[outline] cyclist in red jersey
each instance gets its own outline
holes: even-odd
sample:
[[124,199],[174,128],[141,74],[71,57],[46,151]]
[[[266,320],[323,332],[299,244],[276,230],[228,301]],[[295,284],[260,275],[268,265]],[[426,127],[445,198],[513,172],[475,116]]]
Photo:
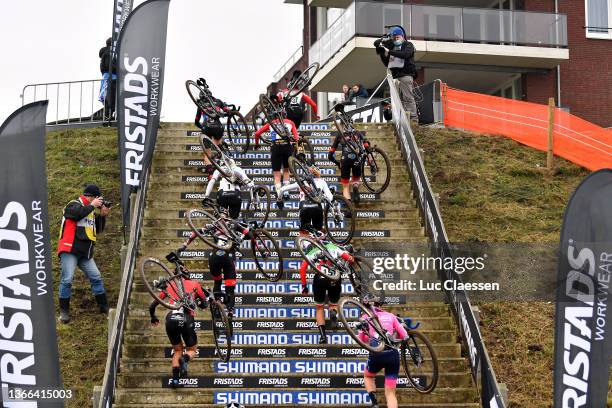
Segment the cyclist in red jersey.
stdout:
[[[271,152],[271,158],[274,181],[274,185],[276,190],[277,196],[280,196],[280,191],[283,184],[289,184],[290,175],[289,172],[288,159],[292,156],[294,147],[291,139],[286,139],[279,136],[270,123],[266,123],[265,125],[256,131],[254,135],[255,139],[255,149],[259,148],[259,137],[265,132],[270,131],[270,140],[272,141]],[[284,119],[284,125],[292,135],[295,142],[299,141],[299,135],[295,123],[289,119]],[[281,169],[283,173],[281,176]]]
[[[286,110],[287,118],[293,121],[298,129],[302,121],[304,116],[306,104],[310,105],[313,113],[317,120],[319,120],[317,104],[307,95],[303,92],[300,92],[297,96],[292,97]],[[276,98],[280,101],[286,98],[289,91],[288,88],[285,88],[276,94]],[[303,73],[299,70],[294,70],[290,83],[296,80]]]
[[[206,308],[206,296],[200,284],[190,279],[188,273],[183,273],[181,279],[184,289],[184,293],[188,295],[191,304],[188,308],[184,306],[177,310],[171,310],[167,313],[165,321],[166,332],[173,347],[172,368],[172,381],[171,386],[179,386],[179,378],[183,378],[187,376],[187,369],[189,361],[194,358],[197,351],[197,335],[195,331],[195,325],[194,318],[196,305],[202,308]],[[160,291],[160,298],[164,299],[169,296],[173,299],[178,299],[176,287],[177,283],[173,281],[169,283],[165,291]],[[158,300],[153,300],[149,308],[152,326],[155,327],[159,326],[160,322],[154,312],[159,304]]]
[[[398,408],[398,403],[396,393],[396,386],[400,368],[400,356],[398,350],[394,349],[387,349],[377,353],[370,352],[364,373],[364,384],[372,403],[372,408],[378,408],[375,379],[378,372],[384,369],[385,373],[385,397],[388,408]],[[394,337],[401,339],[407,338],[408,334],[395,315],[381,309],[382,303],[381,297],[374,295],[366,295],[363,300],[364,304],[369,303],[373,304],[373,312],[377,317],[384,331]],[[373,327],[362,321],[361,326],[360,340],[365,341],[376,342],[378,341],[373,339],[376,333]]]

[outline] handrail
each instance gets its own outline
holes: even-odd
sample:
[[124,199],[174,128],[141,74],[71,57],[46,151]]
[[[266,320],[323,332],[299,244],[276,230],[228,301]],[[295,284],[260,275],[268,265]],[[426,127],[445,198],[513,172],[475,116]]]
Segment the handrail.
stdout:
[[108,408],[112,407],[115,392],[117,371],[118,371],[121,354],[121,349],[128,310],[128,303],[130,298],[134,276],[134,271],[143,216],[149,177],[151,168],[150,165],[145,174],[141,187],[137,193],[132,216],[131,217],[130,236],[127,248],[125,262],[123,267],[120,290],[115,318],[110,341],[102,387],[102,393],[98,408]]
[[[277,72],[273,75],[274,82],[278,82],[282,76],[286,74],[289,68],[295,64],[303,54],[304,45],[300,45],[292,54],[282,65]],[[299,54],[298,58],[295,56]]]
[[[432,249],[440,259],[454,258],[437,201],[434,197],[415,138],[410,127],[410,122],[401,102],[400,96],[389,70],[386,77],[390,90],[393,120],[402,153],[407,163],[413,191]],[[464,290],[449,290],[445,288],[446,297],[452,307],[453,315],[462,335],[462,340],[467,350],[474,383],[480,387],[482,406],[486,408],[501,408],[505,407],[497,381],[470,302]],[[437,274],[441,280],[450,280],[461,281],[460,277],[453,269],[445,270],[442,264]]]
[[368,105],[368,104],[370,101],[378,91],[381,87],[386,81],[386,77],[385,77],[376,88],[372,93],[369,98],[368,98],[364,104],[364,105]]
[[49,126],[79,125],[88,124],[101,124],[105,122],[106,112],[106,106],[98,100],[102,78],[82,80],[27,84],[22,89],[20,97],[23,105],[40,100],[49,100],[49,107],[46,121]]

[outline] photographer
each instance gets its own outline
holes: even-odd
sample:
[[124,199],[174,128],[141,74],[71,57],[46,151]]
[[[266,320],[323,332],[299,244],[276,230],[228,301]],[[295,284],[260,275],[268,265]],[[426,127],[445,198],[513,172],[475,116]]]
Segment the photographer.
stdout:
[[[103,231],[105,224],[105,218],[109,213],[111,203],[104,200],[98,186],[91,184],[86,186],[83,193],[79,198],[68,203],[64,209],[58,244],[58,253],[61,265],[61,274],[59,291],[60,319],[61,323],[67,323],[71,320],[69,312],[72,282],[77,265],[86,274],[90,281],[93,292],[101,313],[108,313],[109,308],[106,294],[101,275],[93,259],[93,248],[95,244],[97,233]],[[95,208],[100,208],[100,214],[95,214]]]
[[413,44],[405,39],[403,30],[399,27],[395,27],[390,31],[389,35],[375,41],[374,46],[384,65],[390,69],[393,78],[395,79],[398,86],[404,109],[409,113],[411,119],[418,119],[417,112],[417,108],[413,93],[414,81],[417,75],[416,67],[414,63],[414,58],[415,48]]

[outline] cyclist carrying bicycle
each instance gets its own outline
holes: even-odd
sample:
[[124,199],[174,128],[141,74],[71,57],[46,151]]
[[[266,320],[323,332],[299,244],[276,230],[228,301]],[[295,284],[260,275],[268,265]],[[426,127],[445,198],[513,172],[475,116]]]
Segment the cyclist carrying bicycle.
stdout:
[[227,169],[227,173],[232,173],[229,178],[223,177],[219,170],[214,171],[207,185],[204,200],[208,199],[217,181],[219,181],[219,187],[217,193],[217,204],[221,207],[227,209],[232,219],[238,219],[241,210],[242,200],[241,190],[253,188],[254,184],[243,169],[236,165],[232,165]]
[[[335,281],[328,279],[321,274],[315,272],[312,284],[313,292],[313,296],[315,303],[315,316],[320,335],[319,344],[327,344],[324,309],[327,297],[329,303],[330,327],[334,331],[337,327],[338,302],[341,296],[342,288],[342,277]],[[337,260],[341,260],[350,264],[354,263],[354,258],[350,252],[341,248],[330,241],[326,241],[322,244],[332,257]],[[317,269],[333,267],[330,261],[321,259],[321,250],[313,246],[306,255],[310,260],[317,263]],[[307,277],[306,275],[309,265],[307,261],[303,260],[300,269],[300,275],[302,287],[302,294],[308,294]]]
[[[300,208],[299,216],[300,222],[300,235],[308,235],[309,226],[320,232],[323,228],[324,216],[322,204],[313,202],[302,190],[297,182],[290,184],[286,184],[281,188],[277,198],[277,207],[282,210],[284,207],[283,195],[294,190],[299,190]],[[320,171],[316,166],[312,165],[308,169],[314,177],[313,181],[316,187],[329,201],[333,200],[333,196],[326,181],[321,176]]]
[[[255,141],[255,150],[259,145],[259,137],[265,132],[270,131],[270,140],[272,141],[271,152],[271,160],[274,180],[274,184],[277,195],[280,195],[280,189],[283,184],[289,184],[290,177],[288,159],[293,155],[294,147],[291,139],[282,137],[274,130],[270,123],[266,124],[254,133]],[[284,126],[289,130],[293,137],[293,141],[297,143],[299,139],[299,135],[295,123],[289,119],[284,119]]]
[[[344,197],[349,200],[355,203],[359,203],[359,189],[362,173],[361,158],[347,146],[347,139],[352,140],[359,144],[363,143],[364,148],[367,150],[370,142],[365,139],[365,132],[355,130],[351,132],[343,132],[335,137],[334,141],[330,147],[328,154],[328,159],[334,163],[340,168],[341,176],[340,178]],[[335,154],[339,146],[341,149],[341,157],[340,161],[337,160]]]
[[[189,295],[185,305],[177,310],[171,310],[166,314],[165,325],[167,335],[173,347],[172,368],[172,381],[171,386],[175,387],[179,385],[179,378],[185,378],[188,374],[187,370],[189,361],[194,358],[197,350],[197,337],[194,320],[196,305],[203,309],[206,307],[206,297],[200,284],[190,279],[188,274],[182,270],[181,280],[185,293]],[[167,297],[174,299],[178,299],[177,292],[181,292],[176,288],[177,283],[173,281],[166,284],[165,290],[160,290],[160,298],[164,299]],[[149,308],[152,326],[157,327],[161,323],[155,314],[157,306],[161,303],[154,299]],[[171,253],[169,256],[176,255]],[[159,283],[160,286],[165,284]]]
[[[215,145],[220,145],[224,134],[224,127],[218,116],[214,118],[209,116],[199,108],[197,108],[194,124],[203,132],[203,134],[210,137]],[[215,103],[215,109],[217,112],[228,111],[229,107],[224,102],[217,98],[211,96],[211,98]],[[205,167],[201,170],[210,177],[213,173],[214,169],[208,158],[204,154],[204,159]],[[197,82],[200,86],[205,83],[201,77]],[[200,98],[203,99],[203,95],[201,94]]]
[[[233,247],[229,250],[213,249],[209,255],[209,269],[214,282],[213,293],[216,299],[222,299],[227,309],[228,318],[232,318],[234,314],[235,302],[235,289],[237,282],[236,268],[235,266],[236,252]],[[225,286],[225,291],[222,290],[222,280]]]
[[[396,386],[400,368],[400,355],[397,349],[388,349],[378,353],[370,352],[364,372],[364,383],[372,404],[372,408],[378,408],[375,379],[377,374],[383,369],[385,373],[385,396],[387,407],[392,408],[398,408],[398,403],[396,393]],[[385,311],[381,308],[383,301],[380,296],[370,294],[366,294],[363,299],[363,304],[373,304],[372,311],[377,317],[382,327],[389,336],[403,340],[407,338],[408,334],[395,315]],[[360,327],[361,331],[359,337],[362,341],[379,342],[375,338],[376,332],[374,328],[366,322],[361,322]]]
[[[310,105],[313,113],[318,120],[318,108],[316,103],[307,95],[303,92],[301,92],[292,98],[291,99],[286,110],[287,118],[293,121],[298,129],[302,121],[304,116],[306,104]],[[277,93],[276,97],[278,101],[284,100],[287,96],[289,92],[289,88],[286,88]],[[302,73],[300,70],[294,70],[290,83],[298,79]]]

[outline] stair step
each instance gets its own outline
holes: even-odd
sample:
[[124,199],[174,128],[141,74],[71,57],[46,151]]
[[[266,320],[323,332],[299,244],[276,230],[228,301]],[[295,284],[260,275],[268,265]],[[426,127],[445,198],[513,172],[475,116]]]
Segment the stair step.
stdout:
[[[362,404],[367,401],[365,391],[357,391],[349,389],[330,389],[320,390],[294,389],[290,391],[272,391],[264,389],[255,389],[235,391],[217,391],[198,389],[182,388],[160,392],[160,388],[118,388],[116,394],[116,403],[121,404],[166,404],[178,403],[185,404],[200,404],[225,403],[224,398],[246,398],[250,396],[248,406],[251,407],[259,391],[263,392],[264,403],[274,404],[274,406],[281,405],[284,400],[291,405],[296,391],[302,391],[302,398],[315,397],[317,402],[325,401],[327,397],[339,405],[338,393],[347,394],[343,402]],[[477,402],[477,395],[475,389],[471,387],[464,388],[438,388],[431,393],[424,395],[410,389],[397,389],[398,402],[403,405],[409,403],[413,404],[422,402],[433,403],[444,403]],[[384,398],[380,392],[380,400],[384,401]],[[308,404],[308,398],[302,402]]]

